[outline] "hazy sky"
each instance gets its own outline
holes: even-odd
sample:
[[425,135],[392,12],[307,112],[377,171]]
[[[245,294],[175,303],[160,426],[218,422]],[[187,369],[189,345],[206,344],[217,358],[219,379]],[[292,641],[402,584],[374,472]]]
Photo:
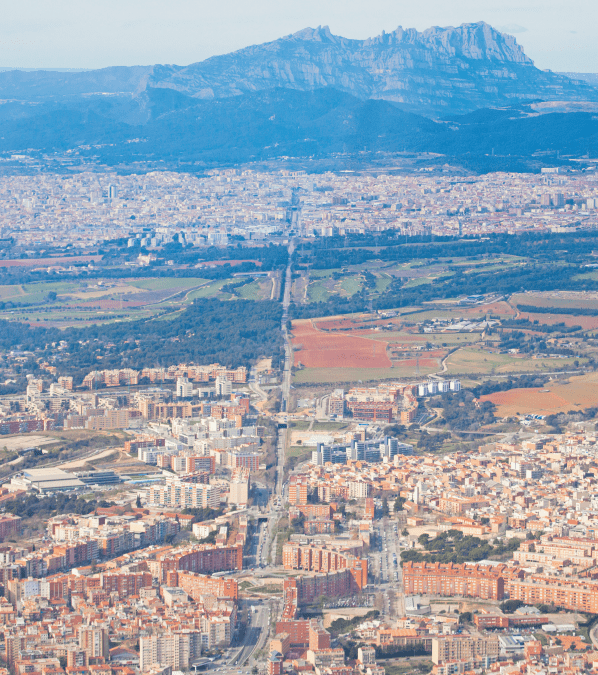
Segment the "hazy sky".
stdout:
[[407,2],[403,0],[23,0],[9,2],[4,0],[0,25],[0,66],[32,68],[42,67],[96,68],[114,65],[144,65],[156,63],[173,63],[184,65],[250,45],[272,40],[309,26],[328,25],[334,34],[361,39],[394,30],[399,25],[422,30],[432,25],[445,26],[482,20],[513,34],[538,67],[561,71],[598,72],[598,0],[420,0]]

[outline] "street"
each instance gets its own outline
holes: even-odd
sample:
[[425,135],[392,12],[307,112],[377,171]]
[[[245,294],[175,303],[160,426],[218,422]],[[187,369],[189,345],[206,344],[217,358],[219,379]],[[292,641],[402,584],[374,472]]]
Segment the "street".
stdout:
[[396,522],[389,518],[384,518],[376,522],[375,529],[377,546],[373,545],[369,556],[372,576],[374,577],[377,589],[383,593],[384,607],[383,613],[389,618],[405,615],[404,593],[402,586],[402,571],[400,566],[401,538],[399,526]]

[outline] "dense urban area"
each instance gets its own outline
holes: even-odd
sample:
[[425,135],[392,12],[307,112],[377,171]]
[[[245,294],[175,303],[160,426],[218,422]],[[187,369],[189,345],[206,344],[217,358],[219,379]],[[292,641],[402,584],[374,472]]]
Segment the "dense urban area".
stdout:
[[19,175],[1,179],[0,340],[0,654],[7,673],[51,675],[170,675],[175,672],[347,675],[592,672],[598,662],[598,447],[596,421],[598,406],[598,186],[592,173],[550,170],[536,174],[451,175],[441,170],[408,174],[223,170],[201,176],[163,172],[135,175],[96,173]]

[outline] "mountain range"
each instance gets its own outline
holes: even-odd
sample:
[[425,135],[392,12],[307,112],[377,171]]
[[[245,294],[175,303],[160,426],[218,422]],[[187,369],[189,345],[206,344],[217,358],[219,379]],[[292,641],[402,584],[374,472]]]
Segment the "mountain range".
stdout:
[[469,112],[478,108],[536,99],[549,100],[598,101],[598,90],[584,79],[578,79],[536,68],[512,35],[502,33],[483,22],[445,28],[433,27],[422,32],[400,28],[362,41],[332,35],[328,27],[308,28],[271,42],[246,48],[186,66],[164,65],[108,68],[81,72],[31,71],[0,71],[0,98],[27,102],[60,101],[74,97],[107,95],[136,98],[149,88],[167,88],[200,99],[222,98],[278,88],[306,91],[331,87],[364,100],[373,98],[393,101],[405,110],[426,115]]
[[366,40],[354,40],[333,35],[327,27],[309,28],[265,44],[253,46],[187,66],[163,65],[107,68],[89,71],[0,71],[0,151],[16,151],[31,148],[47,152],[85,146],[100,146],[86,151],[108,162],[184,157],[189,161],[235,162],[284,154],[302,156],[348,151],[427,151],[451,154],[496,153],[528,155],[538,151],[580,153],[595,152],[598,80],[590,75],[561,74],[537,69],[513,37],[481,22],[446,28],[434,27],[424,31],[398,29]]

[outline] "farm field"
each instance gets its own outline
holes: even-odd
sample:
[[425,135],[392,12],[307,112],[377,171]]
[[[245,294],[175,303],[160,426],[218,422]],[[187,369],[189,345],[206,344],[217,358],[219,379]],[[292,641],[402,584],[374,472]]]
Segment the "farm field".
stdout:
[[80,326],[115,321],[145,319],[162,314],[166,311],[168,315],[185,307],[197,298],[218,297],[223,300],[234,298],[257,299],[270,299],[272,280],[247,278],[245,284],[236,287],[230,292],[222,291],[222,286],[239,282],[238,277],[214,281],[198,277],[160,277],[162,278],[113,279],[86,281],[69,281],[0,286],[0,318],[26,322],[35,325],[50,327]]
[[40,258],[28,258],[18,259],[0,260],[0,267],[37,267],[66,266],[73,265],[73,263],[97,262],[102,259],[102,255],[92,255],[88,256],[72,256]]
[[[442,371],[442,363],[451,348],[476,344],[481,338],[481,332],[452,333],[443,331],[443,326],[430,326],[433,332],[421,332],[421,322],[442,319],[454,322],[461,320],[483,320],[489,315],[514,316],[515,312],[505,301],[472,307],[438,308],[421,311],[417,308],[403,308],[402,314],[385,318],[370,314],[357,314],[316,319],[294,320],[292,330],[292,340],[295,350],[294,366],[299,369],[295,377],[295,382],[331,382],[375,379],[373,371],[381,378],[414,377]],[[523,369],[523,362],[510,357],[482,356],[475,350],[459,357],[450,356],[449,372],[512,372]],[[546,363],[534,363],[532,370],[544,370]],[[335,369],[343,371],[368,371],[367,376],[348,372],[337,373]],[[553,360],[547,365],[554,368]]]
[[401,338],[407,339],[403,345],[395,336],[369,330],[361,330],[348,319],[326,321],[323,325],[355,325],[357,329],[353,331],[340,330],[334,331],[320,331],[321,322],[307,320],[293,322],[292,340],[295,350],[295,383],[370,381],[429,374],[441,370],[441,360],[448,354],[447,349],[422,349],[426,340],[426,336],[406,334],[401,334]]
[[497,414],[502,417],[512,416],[518,414],[542,414],[546,415],[573,410],[581,410],[598,405],[598,373],[591,373],[587,375],[571,377],[567,384],[547,383],[544,388],[514,389],[503,392],[499,392],[481,397],[482,401],[490,401],[497,406]]
[[598,292],[553,291],[548,292],[534,292],[514,294],[511,298],[512,305],[530,305],[540,307],[554,307],[556,312],[561,308],[571,308],[598,309]]
[[[433,303],[387,311],[388,317],[368,312],[317,318],[294,320],[291,339],[295,349],[295,383],[339,382],[421,376],[434,373],[466,377],[574,370],[588,362],[586,356],[592,356],[592,346],[588,345],[590,351],[580,350],[580,336],[563,338],[558,328],[553,332],[546,330],[535,331],[516,326],[498,327],[486,334],[480,330],[456,332],[447,329],[447,323],[483,321],[490,317],[500,320],[528,318],[542,326],[561,323],[565,326],[582,326],[585,330],[598,329],[598,317],[551,314],[530,315],[519,313],[510,301],[488,295],[489,302],[472,305],[453,304],[445,300],[437,306]],[[509,341],[509,335],[518,334],[539,344],[549,338],[550,343],[573,340],[573,344],[559,356],[534,357],[530,354],[510,354],[501,344],[501,340]],[[583,294],[587,305],[598,301],[598,293],[593,301],[588,294],[570,293],[561,301],[579,306]],[[489,343],[489,348],[479,349],[480,342]],[[529,303],[528,294],[517,294]],[[534,352],[551,351],[550,347],[545,347]]]
[[295,347],[295,366],[301,364],[309,368],[344,368],[348,367],[357,368],[386,368],[392,365],[386,351],[386,344],[363,337],[359,337],[344,333],[327,333],[317,330],[310,321],[293,322],[293,335],[292,342]]
[[[392,380],[415,376],[415,366],[405,368],[396,367],[392,368],[308,368],[296,371],[293,380],[294,384],[324,384],[368,382],[374,382],[382,380]],[[420,375],[425,375],[437,371],[437,367],[433,368],[423,367],[420,363]]]
[[523,372],[547,372],[555,370],[562,370],[568,367],[574,368],[574,358],[546,358],[530,359],[529,356],[491,353],[478,349],[464,347],[450,355],[446,362],[448,374],[469,374],[473,373],[492,374]]
[[578,326],[585,330],[594,330],[598,328],[598,316],[594,317],[590,316],[580,316],[565,314],[559,314],[529,313],[523,312],[518,315],[517,319],[527,319],[532,322],[537,321],[541,324],[553,325],[556,324],[563,324],[569,327]]

